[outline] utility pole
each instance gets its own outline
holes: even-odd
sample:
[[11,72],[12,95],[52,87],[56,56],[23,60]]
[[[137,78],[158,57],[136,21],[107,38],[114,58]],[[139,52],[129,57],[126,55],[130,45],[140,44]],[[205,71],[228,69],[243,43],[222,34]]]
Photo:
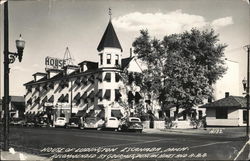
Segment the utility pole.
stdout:
[[250,102],[249,98],[250,100],[249,95],[249,88],[250,74],[249,67],[250,51],[250,45],[246,45],[245,48],[247,48],[247,84],[246,88],[247,87],[246,89],[247,103],[247,119],[246,132],[246,136],[248,140],[249,138],[249,102]]

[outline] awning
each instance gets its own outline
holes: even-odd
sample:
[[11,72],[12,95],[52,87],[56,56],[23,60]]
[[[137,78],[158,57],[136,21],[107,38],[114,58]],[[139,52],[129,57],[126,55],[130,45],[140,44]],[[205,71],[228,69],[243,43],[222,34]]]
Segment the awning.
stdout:
[[123,116],[120,110],[111,110],[111,117],[115,117],[120,118]]
[[101,74],[100,72],[96,78],[101,82],[102,82],[102,71]]
[[93,109],[88,112],[90,113],[87,113],[87,117],[95,117],[94,114],[95,116],[95,111]]
[[115,73],[115,81],[118,82],[121,80],[121,77],[119,73]]
[[75,116],[78,117],[85,117],[86,115],[86,110],[79,110]]
[[81,81],[79,77],[75,80],[75,83],[78,87],[81,83]]
[[73,100],[77,102],[78,101],[80,100],[81,96],[80,92],[78,92],[77,95],[76,94]]
[[119,90],[120,89],[115,89],[115,101],[118,101],[122,95],[121,94]]
[[83,77],[81,81],[81,83],[82,83],[86,85],[87,85],[87,77]]
[[52,95],[48,100],[49,103],[53,103],[54,101],[54,95]]
[[105,77],[104,78],[105,81],[110,82],[111,80],[111,73],[106,73]]
[[44,105],[45,101],[46,103],[48,99],[47,98],[49,97],[45,96],[42,101],[42,105]]
[[110,89],[106,89],[104,96],[104,99],[110,100],[111,94],[111,90]]
[[87,92],[83,92],[85,93],[81,96],[81,99],[85,100],[87,97]]
[[65,102],[69,102],[69,94],[66,94],[64,98],[63,99],[64,104]]
[[97,98],[98,96],[98,99],[102,99],[102,95],[103,95],[102,89],[99,89],[96,95]]
[[38,97],[34,102],[38,104],[40,103],[40,97]]
[[64,94],[63,94],[58,98],[58,102],[63,102],[64,96]]
[[88,98],[93,99],[95,95],[94,91],[91,91],[89,95],[88,94]]
[[30,98],[27,102],[28,105],[31,105],[32,103],[32,98]]
[[135,102],[138,103],[141,98],[142,100],[142,96],[138,93],[140,92],[136,92],[135,95]]
[[62,80],[60,83],[60,87],[63,88],[70,86],[69,85],[67,80]]
[[94,79],[94,75],[91,75],[88,79],[89,82],[94,83],[95,77]]
[[52,82],[47,86],[51,89],[54,89],[54,83]]

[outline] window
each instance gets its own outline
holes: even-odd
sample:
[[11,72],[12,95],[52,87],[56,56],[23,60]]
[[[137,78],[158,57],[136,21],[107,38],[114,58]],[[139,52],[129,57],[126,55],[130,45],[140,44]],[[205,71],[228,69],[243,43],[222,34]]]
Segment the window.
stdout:
[[118,82],[120,82],[118,81],[122,78],[121,77],[119,73],[115,73],[115,81]]
[[247,111],[245,109],[243,112],[243,123],[247,123]]
[[102,53],[98,55],[100,55],[100,65],[103,65],[103,54]]
[[227,119],[228,117],[228,113],[227,108],[216,108],[216,119]]
[[111,90],[110,89],[106,89],[106,91],[104,95],[104,99],[109,100],[110,100],[111,94]]
[[111,64],[111,54],[107,54],[107,64]]
[[108,82],[111,82],[111,73],[106,73],[104,80]]
[[119,63],[119,55],[116,54],[115,57],[115,65],[118,65]]

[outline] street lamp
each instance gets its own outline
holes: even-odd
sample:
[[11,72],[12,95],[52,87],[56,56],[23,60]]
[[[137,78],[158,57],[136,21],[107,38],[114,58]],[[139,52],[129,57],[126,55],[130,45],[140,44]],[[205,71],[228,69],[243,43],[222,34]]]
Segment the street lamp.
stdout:
[[8,151],[9,143],[9,70],[10,72],[9,64],[11,64],[15,62],[16,56],[19,60],[19,62],[21,62],[23,54],[23,50],[25,46],[25,41],[22,39],[21,34],[19,40],[16,40],[16,43],[17,53],[9,52],[9,29],[8,10],[8,2],[7,0],[4,4],[4,53],[4,96],[3,100],[4,114],[4,131],[3,129],[4,135],[4,145],[3,149],[4,151]]

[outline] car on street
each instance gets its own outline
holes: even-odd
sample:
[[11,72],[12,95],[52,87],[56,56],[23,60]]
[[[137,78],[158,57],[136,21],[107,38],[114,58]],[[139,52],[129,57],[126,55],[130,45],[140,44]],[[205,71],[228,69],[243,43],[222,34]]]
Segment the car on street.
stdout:
[[76,128],[83,129],[84,127],[83,122],[81,117],[72,117],[70,118],[68,123],[66,123],[66,128]]
[[104,128],[107,129],[113,129],[117,130],[119,128],[120,122],[116,117],[111,117],[107,118],[107,119],[104,124]]
[[10,125],[15,126],[25,126],[26,124],[26,120],[14,120],[10,122]]
[[104,121],[101,119],[100,119],[93,117],[88,117],[86,118],[85,119],[84,124],[84,128],[99,129],[102,127],[103,127]]
[[141,133],[143,129],[143,126],[141,121],[140,118],[134,117],[129,117],[124,121],[125,122],[120,125],[120,129],[123,131],[132,131],[139,132]]
[[65,117],[58,117],[56,120],[54,125],[56,126],[54,127],[65,127],[67,122]]

